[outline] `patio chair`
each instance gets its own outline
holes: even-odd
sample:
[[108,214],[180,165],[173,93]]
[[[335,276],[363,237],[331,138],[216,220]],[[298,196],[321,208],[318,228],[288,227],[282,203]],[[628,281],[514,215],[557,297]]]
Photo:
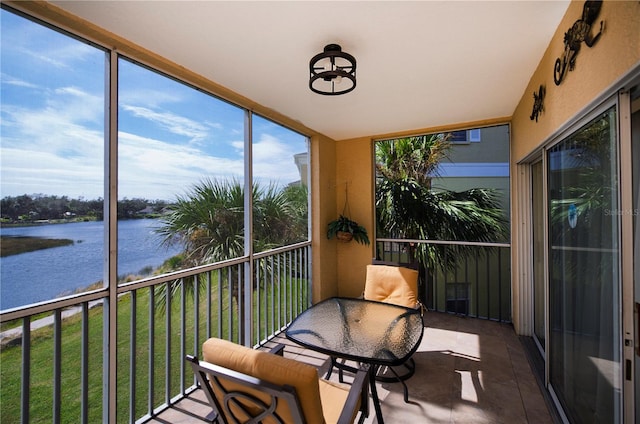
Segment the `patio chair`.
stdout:
[[[374,259],[371,265],[367,265],[365,287],[362,295],[363,299],[388,303],[418,309],[423,318],[424,308],[418,297],[418,265],[380,261]],[[387,367],[393,375],[392,377],[376,376],[377,381],[386,382],[400,382],[403,386],[405,403],[409,401],[408,394],[408,389],[404,381],[413,375],[415,371],[415,361],[411,358],[396,368],[403,368],[400,372],[394,367]],[[354,367],[347,365],[346,361],[331,357],[331,366],[327,374],[327,379],[331,374],[334,367],[338,368],[339,382],[343,382],[343,371],[355,371]]]
[[283,356],[284,345],[280,344],[269,352],[256,350],[217,338],[212,338],[203,343],[203,361],[187,354],[188,360],[213,410],[206,419],[220,424],[235,423],[280,423],[307,424],[335,423],[342,424],[353,423],[360,412],[359,423],[363,422],[368,413],[367,368],[359,369],[351,385],[327,381],[319,378],[316,367]]

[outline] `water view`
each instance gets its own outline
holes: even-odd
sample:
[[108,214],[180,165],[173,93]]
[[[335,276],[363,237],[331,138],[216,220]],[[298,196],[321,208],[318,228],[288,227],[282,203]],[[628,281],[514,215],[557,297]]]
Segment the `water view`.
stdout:
[[[33,251],[4,257],[0,259],[0,309],[4,310],[66,295],[82,289],[103,279],[104,222],[98,221],[23,227],[1,228],[0,232],[1,236],[25,236],[74,240],[71,245]],[[153,268],[160,266],[164,261],[180,252],[180,246],[165,247],[161,245],[161,238],[153,231],[160,223],[153,219],[119,220],[118,227],[119,252],[118,275],[148,273]]]

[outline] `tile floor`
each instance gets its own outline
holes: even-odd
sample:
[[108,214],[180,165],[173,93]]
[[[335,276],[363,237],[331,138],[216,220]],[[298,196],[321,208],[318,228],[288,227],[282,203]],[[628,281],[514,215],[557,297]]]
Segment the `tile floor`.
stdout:
[[[427,312],[425,316],[425,332],[420,346],[414,357],[416,364],[416,373],[407,383],[409,390],[409,403],[404,403],[402,387],[399,383],[378,383],[378,391],[381,401],[384,420],[387,424],[416,423],[514,424],[519,423],[545,424],[554,422],[528,361],[522,344],[510,325],[434,312]],[[197,390],[192,395],[173,406],[154,419],[151,423],[201,423],[210,409],[204,400],[203,391]],[[323,373],[327,365],[326,356],[312,351],[303,349],[282,337],[273,341],[266,348],[278,342],[286,344],[285,355],[315,365]],[[375,413],[371,407],[371,412],[365,423],[376,423]]]

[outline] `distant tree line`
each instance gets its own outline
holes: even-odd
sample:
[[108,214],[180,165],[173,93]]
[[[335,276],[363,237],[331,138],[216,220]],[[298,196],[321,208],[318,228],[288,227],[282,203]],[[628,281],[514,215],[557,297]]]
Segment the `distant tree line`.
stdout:
[[[6,196],[0,200],[0,213],[3,222],[18,223],[26,223],[44,220],[58,220],[83,218],[88,219],[102,220],[104,216],[103,209],[104,200],[100,198],[92,200],[87,200],[83,198],[72,199],[67,196],[45,195],[41,194],[25,195],[16,196]],[[137,218],[150,215],[161,214],[168,204],[167,202],[160,200],[153,201],[139,198],[125,199],[118,201],[118,219],[126,219]]]

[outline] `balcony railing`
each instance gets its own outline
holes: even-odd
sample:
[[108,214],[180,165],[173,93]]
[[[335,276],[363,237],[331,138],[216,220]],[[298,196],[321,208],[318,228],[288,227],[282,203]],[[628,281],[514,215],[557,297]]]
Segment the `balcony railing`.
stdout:
[[[222,337],[248,346],[260,346],[280,331],[296,316],[310,305],[310,243],[303,243],[255,255],[251,258],[241,258],[119,285],[115,290],[103,289],[3,312],[0,317],[5,333],[15,335],[2,346],[0,387],[2,397],[0,415],[9,422],[98,422],[114,416],[116,422],[144,422],[168,407],[194,389],[194,377],[182,360],[186,353],[200,354],[202,342],[212,336]],[[438,244],[447,255],[457,245],[464,245],[473,252],[459,258],[454,269],[421,269],[421,300],[430,309],[507,322],[511,320],[510,297],[510,265],[509,244],[465,243],[383,239],[377,241],[378,259],[406,263],[408,250],[417,243]]]
[[3,312],[0,319],[6,334],[13,334],[12,340],[3,344],[1,355],[1,401],[0,414],[5,422],[100,422],[108,419],[119,422],[145,422],[194,389],[194,377],[183,361],[186,353],[200,354],[203,341],[213,335],[250,346],[260,346],[286,326],[291,320],[311,304],[310,242],[295,245],[258,254],[251,258],[240,258],[120,285],[115,290],[103,289]]
[[420,267],[419,293],[420,299],[425,306],[431,310],[461,314],[468,316],[505,322],[511,322],[511,283],[510,260],[510,243],[493,243],[384,239],[376,239],[376,259],[399,263],[416,263],[411,252],[415,252],[418,246],[437,248],[443,263],[451,263],[454,258],[455,265],[448,267],[437,266],[433,268]]

